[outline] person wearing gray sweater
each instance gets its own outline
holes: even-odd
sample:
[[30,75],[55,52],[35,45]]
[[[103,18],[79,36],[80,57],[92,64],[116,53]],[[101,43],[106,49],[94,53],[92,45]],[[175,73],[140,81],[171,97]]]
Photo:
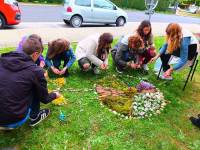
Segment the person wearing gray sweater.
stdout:
[[145,50],[144,44],[142,39],[140,36],[136,35],[127,35],[123,37],[119,40],[119,41],[111,51],[112,56],[114,64],[116,65],[116,69],[118,73],[122,73],[125,69],[129,68],[134,69],[141,68],[139,61],[139,59],[138,55],[143,53]]

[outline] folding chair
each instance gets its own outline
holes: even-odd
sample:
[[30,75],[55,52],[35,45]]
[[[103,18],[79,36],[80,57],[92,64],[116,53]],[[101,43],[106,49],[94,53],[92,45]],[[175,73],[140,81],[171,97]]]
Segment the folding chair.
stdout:
[[[189,64],[190,70],[189,72],[183,88],[183,92],[184,91],[186,87],[190,77],[191,81],[193,80],[193,77],[197,67],[199,60],[196,58],[198,58],[197,45],[198,44],[191,44],[190,46],[189,44],[188,51],[188,61],[192,61],[192,63],[190,66]],[[160,74],[162,70],[163,66],[163,64],[162,64],[159,70],[158,76],[157,77],[157,81],[160,77]]]

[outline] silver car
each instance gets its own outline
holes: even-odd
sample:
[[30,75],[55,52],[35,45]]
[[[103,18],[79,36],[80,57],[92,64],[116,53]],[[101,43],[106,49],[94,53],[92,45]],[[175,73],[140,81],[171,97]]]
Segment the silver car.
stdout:
[[73,27],[79,27],[83,24],[81,23],[102,23],[107,25],[110,24],[116,24],[116,26],[123,26],[127,21],[127,13],[108,0],[65,0],[63,13],[63,21],[67,24],[69,24]]

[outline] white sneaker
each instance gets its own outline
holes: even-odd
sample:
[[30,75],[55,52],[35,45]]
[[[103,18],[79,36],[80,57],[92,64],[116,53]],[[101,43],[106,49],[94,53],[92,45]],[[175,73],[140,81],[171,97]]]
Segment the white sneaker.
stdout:
[[116,67],[116,69],[117,73],[122,74],[124,72]]
[[173,80],[172,76],[165,77],[164,75],[160,75],[160,78],[164,80],[169,80],[169,81]]
[[148,65],[147,64],[143,64],[142,68],[146,71],[150,70],[149,69]]

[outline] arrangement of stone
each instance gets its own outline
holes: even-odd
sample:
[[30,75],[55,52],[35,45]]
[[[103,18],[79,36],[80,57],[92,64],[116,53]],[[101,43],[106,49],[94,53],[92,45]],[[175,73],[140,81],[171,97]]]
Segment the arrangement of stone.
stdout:
[[99,99],[103,105],[109,108],[113,113],[126,118],[145,118],[150,117],[157,114],[160,114],[162,110],[163,110],[167,103],[164,98],[163,94],[152,84],[148,82],[142,81],[136,87],[129,87],[124,83],[114,76],[110,76],[112,77],[106,77],[99,81],[96,86],[96,90],[99,96]]

